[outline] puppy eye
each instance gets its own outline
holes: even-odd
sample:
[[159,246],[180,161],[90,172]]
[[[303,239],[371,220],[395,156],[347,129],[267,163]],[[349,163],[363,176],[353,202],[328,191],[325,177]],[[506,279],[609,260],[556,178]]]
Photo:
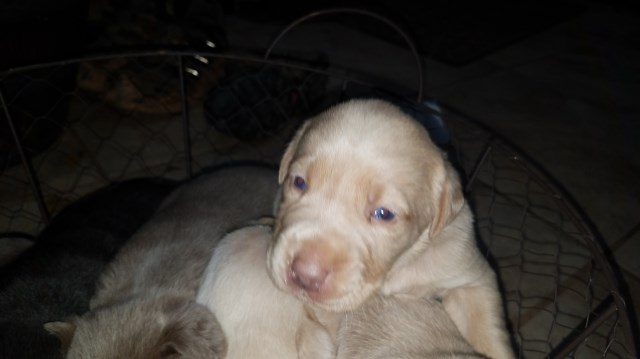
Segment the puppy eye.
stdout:
[[298,176],[295,176],[293,182],[294,187],[295,187],[299,190],[304,192],[307,188],[307,185],[305,181],[302,177]]
[[384,221],[388,221],[392,220],[395,216],[394,213],[387,209],[383,207],[378,207],[372,212],[372,216],[376,219],[382,220]]

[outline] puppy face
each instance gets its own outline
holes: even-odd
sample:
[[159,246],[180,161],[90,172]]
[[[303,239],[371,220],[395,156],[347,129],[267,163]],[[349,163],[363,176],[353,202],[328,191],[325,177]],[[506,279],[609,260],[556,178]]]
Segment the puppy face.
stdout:
[[65,357],[70,359],[79,358],[113,359],[120,358],[142,359],[197,358],[223,358],[226,352],[226,339],[214,315],[205,307],[182,297],[167,296],[158,298],[134,300],[94,311],[68,322],[55,322],[45,324],[45,329],[60,338]]
[[350,101],[336,107],[307,122],[298,132],[283,157],[279,179],[282,185],[282,198],[278,207],[273,241],[268,254],[269,272],[276,285],[311,304],[330,311],[350,310],[362,303],[382,282],[386,274],[398,259],[415,248],[421,237],[423,243],[447,222],[453,194],[449,172],[438,149],[434,146],[423,128],[392,105],[381,101]]

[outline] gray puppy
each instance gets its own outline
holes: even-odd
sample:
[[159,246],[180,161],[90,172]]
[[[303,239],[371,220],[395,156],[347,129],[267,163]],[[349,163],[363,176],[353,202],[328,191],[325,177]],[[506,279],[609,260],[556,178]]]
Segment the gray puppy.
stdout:
[[131,240],[121,251],[101,277],[96,295],[92,299],[89,313],[65,322],[47,323],[45,328],[60,338],[67,358],[130,358],[223,358],[226,351],[226,339],[213,314],[205,307],[194,301],[204,270],[218,240],[228,231],[249,220],[271,213],[277,186],[277,175],[272,169],[258,166],[239,166],[221,169],[198,178],[177,189],[161,206],[155,215]]

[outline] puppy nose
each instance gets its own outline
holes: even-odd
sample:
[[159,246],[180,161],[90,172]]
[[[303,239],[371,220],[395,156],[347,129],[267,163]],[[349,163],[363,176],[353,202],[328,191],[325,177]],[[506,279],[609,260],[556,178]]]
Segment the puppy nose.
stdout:
[[318,292],[323,285],[328,275],[329,271],[324,268],[319,261],[303,256],[295,256],[291,266],[291,278],[295,284],[306,291]]

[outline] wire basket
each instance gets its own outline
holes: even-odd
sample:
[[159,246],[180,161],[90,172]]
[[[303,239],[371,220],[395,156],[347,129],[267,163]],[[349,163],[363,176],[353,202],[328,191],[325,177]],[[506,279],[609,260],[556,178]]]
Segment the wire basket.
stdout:
[[[204,168],[232,161],[260,161],[277,164],[290,136],[304,118],[334,103],[353,97],[390,97],[420,111],[432,111],[420,102],[394,96],[370,83],[323,70],[254,57],[165,51],[111,55],[21,68],[0,74],[0,141],[0,232],[37,234],[56,213],[85,194],[111,183],[137,177],[189,178]],[[576,358],[636,358],[636,350],[625,302],[618,288],[613,269],[603,255],[595,234],[574,204],[543,171],[498,136],[455,109],[442,105],[442,116],[451,135],[454,152],[452,160],[459,165],[476,218],[479,244],[496,270],[505,298],[509,323],[521,358],[569,357]]]

